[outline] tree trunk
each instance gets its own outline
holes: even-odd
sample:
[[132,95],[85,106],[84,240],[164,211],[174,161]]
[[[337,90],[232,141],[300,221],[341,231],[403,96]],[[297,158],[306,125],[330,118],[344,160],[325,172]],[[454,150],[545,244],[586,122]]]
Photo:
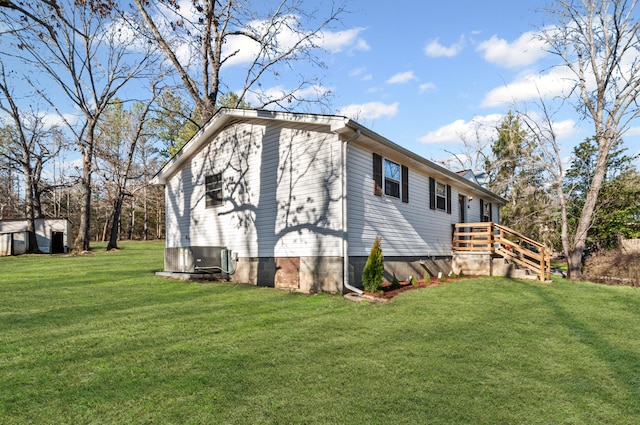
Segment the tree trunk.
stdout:
[[93,141],[89,141],[86,146],[83,147],[82,157],[83,161],[83,177],[81,181],[82,189],[81,212],[78,234],[74,242],[74,250],[81,252],[90,250],[90,229],[91,207],[91,195],[92,191],[91,186]]
[[156,201],[156,239],[162,239],[162,222],[161,224],[162,217],[161,210],[160,201]]
[[128,240],[133,240],[135,228],[135,213],[136,209],[135,196],[132,197],[131,206],[131,210],[129,226],[128,233]]
[[607,171],[608,157],[610,149],[613,141],[604,139],[598,140],[599,146],[599,151],[593,177],[587,193],[585,202],[576,229],[572,245],[567,256],[568,268],[568,278],[575,280],[583,280],[582,268],[583,264],[583,255],[586,243],[587,235],[593,219],[593,215],[598,195],[602,186],[603,181]]
[[583,256],[584,244],[581,246],[574,246],[569,252],[567,256],[567,262],[568,268],[567,275],[569,279],[576,280],[583,280],[582,269],[582,264]]
[[148,222],[149,218],[148,215],[147,194],[146,181],[143,190],[143,240],[146,241],[148,240]]
[[106,236],[109,223],[111,219],[111,214],[107,213],[106,209],[105,211],[105,217],[104,224],[102,232],[102,236],[100,240],[103,242],[106,241]]
[[110,238],[106,249],[109,250],[118,248],[117,243],[119,232],[120,225],[120,220],[124,195],[122,192],[119,192],[115,202],[112,217],[112,222],[110,234]]
[[33,179],[30,168],[23,163],[23,169],[25,180],[26,192],[25,209],[27,221],[28,245],[27,253],[40,253],[35,230],[34,195],[34,188]]

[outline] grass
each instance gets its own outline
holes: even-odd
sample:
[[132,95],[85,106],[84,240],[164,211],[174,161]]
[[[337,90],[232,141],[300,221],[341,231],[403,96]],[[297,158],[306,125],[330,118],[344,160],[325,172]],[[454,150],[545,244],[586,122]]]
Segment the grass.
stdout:
[[635,424],[640,422],[640,290],[558,280],[550,285],[504,279],[478,278],[406,292],[386,305],[349,302],[338,296],[293,294],[272,289],[223,283],[189,283],[154,277],[153,272],[162,269],[162,243],[122,243],[123,250],[79,257],[35,256],[0,258],[0,423],[28,424],[295,424],[550,424]]

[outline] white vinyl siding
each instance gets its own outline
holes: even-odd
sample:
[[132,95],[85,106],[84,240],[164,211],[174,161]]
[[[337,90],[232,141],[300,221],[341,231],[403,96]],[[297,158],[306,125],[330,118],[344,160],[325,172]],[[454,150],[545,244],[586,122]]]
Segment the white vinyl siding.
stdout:
[[[337,134],[315,131],[308,124],[290,124],[285,128],[281,122],[262,121],[256,124],[237,124],[224,130],[183,166],[167,183],[167,246],[227,246],[243,257],[341,255],[340,146]],[[205,208],[205,175],[222,174],[223,205],[213,208]]]
[[[452,204],[452,214],[444,214],[440,211],[429,210],[429,176],[409,167],[408,176],[411,183],[409,189],[411,202],[407,203],[394,202],[393,198],[375,196],[372,191],[372,152],[354,144],[348,146],[348,216],[349,256],[367,256],[377,234],[381,236],[384,256],[410,256],[451,255],[452,224],[456,223],[459,216],[457,201]],[[451,198],[457,199],[459,191],[453,186]]]

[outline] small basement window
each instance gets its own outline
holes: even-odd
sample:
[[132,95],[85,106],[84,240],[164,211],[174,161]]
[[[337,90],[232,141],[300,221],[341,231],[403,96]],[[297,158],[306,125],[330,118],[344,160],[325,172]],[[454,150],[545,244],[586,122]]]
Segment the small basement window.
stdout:
[[205,176],[205,189],[206,207],[209,208],[222,205],[223,201],[222,194],[222,173],[217,174]]

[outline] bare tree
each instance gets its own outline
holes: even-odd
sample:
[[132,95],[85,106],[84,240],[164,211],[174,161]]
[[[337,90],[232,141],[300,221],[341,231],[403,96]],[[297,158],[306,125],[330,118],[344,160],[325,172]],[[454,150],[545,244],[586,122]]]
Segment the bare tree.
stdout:
[[[50,36],[55,37],[55,30],[48,17],[36,16],[27,8],[24,3],[20,1],[16,2],[9,0],[0,0],[0,8],[4,8],[10,10],[12,10],[25,17],[24,21],[30,20],[38,24],[47,30]],[[49,6],[54,12],[54,13],[59,15],[60,9],[56,1],[57,0],[39,0],[41,1]]]
[[[254,107],[261,108],[274,104],[289,110],[306,101],[322,102],[330,93],[318,88],[318,80],[307,75],[298,75],[293,78],[290,72],[297,62],[324,68],[324,64],[317,55],[322,42],[322,32],[338,20],[345,9],[341,6],[323,4],[322,8],[309,12],[303,9],[301,0],[283,0],[259,7],[245,0],[203,1],[192,1],[188,10],[181,10],[179,1],[171,0],[149,2],[142,0],[133,0],[144,23],[145,34],[158,45],[174,68],[195,107],[196,114],[204,123],[215,113],[217,101],[221,93],[225,94],[230,90],[221,79],[222,68],[244,55],[248,55],[247,64],[239,73],[243,75],[242,83],[236,92],[236,107],[249,100]],[[275,78],[286,71],[289,82],[298,79],[294,87],[274,93],[266,93],[261,84],[267,77]],[[189,62],[178,56],[179,47],[189,49]],[[317,17],[321,10],[325,13],[323,17]],[[314,96],[308,96],[307,91],[312,91]],[[265,11],[258,15],[258,9]]]
[[155,100],[156,90],[154,86],[150,91],[154,94],[148,102],[135,104],[133,110],[125,110],[122,103],[117,101],[106,111],[100,124],[99,132],[102,136],[97,146],[97,155],[105,165],[104,175],[105,181],[111,182],[114,188],[113,211],[111,217],[111,228],[107,250],[118,249],[117,245],[124,202],[126,196],[134,196],[128,189],[130,181],[143,177],[133,175],[135,164],[135,155],[139,145],[146,136],[145,131],[149,113]]
[[486,164],[490,159],[487,153],[490,148],[491,140],[488,136],[489,132],[486,125],[474,119],[472,122],[473,135],[468,132],[460,131],[457,135],[463,143],[463,148],[461,152],[456,152],[444,149],[447,154],[451,155],[451,159],[447,161],[442,162],[447,168],[465,170],[470,170],[477,173],[486,171]]
[[5,160],[4,158],[0,157],[0,219],[13,218],[20,215],[20,201],[16,190],[15,189],[17,180],[10,163]]
[[[74,249],[78,251],[89,250],[92,179],[96,128],[101,114],[120,90],[130,81],[143,76],[143,72],[149,67],[153,56],[144,43],[132,44],[119,24],[113,1],[68,1],[48,2],[35,2],[21,7],[28,7],[30,15],[36,18],[28,25],[10,9],[2,11],[0,18],[11,37],[13,55],[22,59],[27,67],[31,66],[39,71],[26,77],[30,84],[56,112],[69,130],[82,157],[82,169],[81,184],[83,189],[81,211],[78,235],[74,242]],[[47,76],[60,91],[56,93],[49,87],[36,80],[39,75]],[[70,118],[63,107],[74,107],[81,115]],[[66,104],[61,105],[60,98],[66,99]],[[42,22],[50,23],[44,28]],[[53,27],[53,33],[48,30]]]
[[640,94],[640,22],[634,12],[637,0],[556,0],[546,12],[552,23],[542,30],[541,36],[552,53],[558,56],[573,75],[574,84],[567,98],[585,118],[591,120],[594,126],[594,136],[598,146],[597,160],[592,181],[586,196],[585,204],[574,235],[570,237],[563,227],[563,247],[567,256],[569,277],[582,280],[582,257],[588,231],[591,225],[597,199],[606,171],[608,154],[613,144],[621,138],[632,122],[640,113],[636,100]]
[[56,128],[46,128],[41,115],[32,111],[21,111],[14,99],[13,91],[8,84],[4,64],[0,62],[0,110],[6,113],[12,120],[12,124],[0,129],[0,156],[4,158],[9,165],[16,168],[23,176],[25,189],[25,216],[27,220],[27,229],[29,236],[28,252],[39,252],[35,230],[35,219],[42,215],[41,198],[43,190],[42,173],[45,163],[57,156],[62,146],[61,137]]
[[548,206],[553,211],[547,211],[545,215],[550,217],[548,226],[552,232],[557,234],[557,227],[558,221],[560,226],[560,239],[565,257],[567,257],[568,249],[566,242],[570,239],[568,221],[568,195],[563,188],[563,183],[565,172],[561,150],[554,124],[554,117],[558,110],[552,110],[540,97],[535,105],[538,112],[519,111],[518,115],[527,129],[527,136],[535,147],[528,159],[531,163],[543,168],[545,172],[546,181],[542,182],[542,186],[546,188],[556,201],[555,205]]

